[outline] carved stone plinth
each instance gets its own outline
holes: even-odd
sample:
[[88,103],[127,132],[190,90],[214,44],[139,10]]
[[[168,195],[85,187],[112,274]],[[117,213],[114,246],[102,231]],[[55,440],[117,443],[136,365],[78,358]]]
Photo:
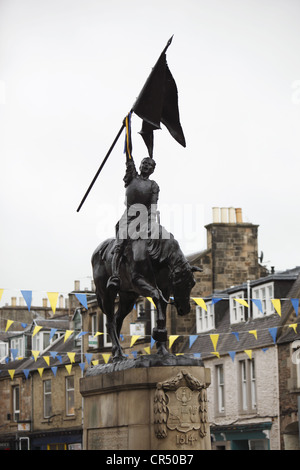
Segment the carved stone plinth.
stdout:
[[210,369],[205,368],[201,365],[188,365],[188,360],[186,365],[172,365],[149,367],[143,367],[139,365],[135,367],[126,366],[118,370],[108,371],[108,365],[91,369],[81,381],[81,393],[84,398],[84,428],[83,432],[84,448],[90,450],[210,450],[210,433],[207,412],[207,399],[206,390],[210,383]]

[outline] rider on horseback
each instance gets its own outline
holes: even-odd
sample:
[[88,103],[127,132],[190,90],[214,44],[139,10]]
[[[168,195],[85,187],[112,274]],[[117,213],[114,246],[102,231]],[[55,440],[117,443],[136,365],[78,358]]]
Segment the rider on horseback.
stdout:
[[158,238],[158,234],[159,226],[156,222],[158,195],[159,197],[159,187],[157,183],[149,178],[154,171],[156,164],[152,158],[148,157],[144,158],[140,165],[140,175],[137,171],[132,156],[126,146],[126,172],[123,180],[125,184],[126,192],[126,209],[116,227],[116,244],[114,250],[112,264],[112,276],[108,279],[107,287],[119,290],[120,286],[120,282],[119,269],[124,249],[129,239],[134,240],[139,239],[148,240],[152,238]]

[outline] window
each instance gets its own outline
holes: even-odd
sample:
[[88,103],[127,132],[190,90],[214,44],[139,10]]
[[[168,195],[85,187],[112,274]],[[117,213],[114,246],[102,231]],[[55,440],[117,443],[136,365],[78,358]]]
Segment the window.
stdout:
[[292,346],[292,363],[294,364],[294,368],[292,371],[292,377],[294,377],[294,384],[293,388],[300,389],[300,340],[297,340],[292,343],[291,348]]
[[[10,344],[10,348],[12,349],[16,349],[18,352],[17,357],[24,357],[25,355],[25,347],[24,336],[19,336],[21,337],[16,337],[11,339]],[[11,357],[13,360],[12,354]]]
[[244,300],[244,294],[243,292],[239,292],[234,294],[229,297],[230,311],[230,319],[231,323],[238,323],[244,321],[245,321],[245,307],[235,299],[239,299]]
[[225,409],[225,404],[224,383],[224,369],[223,365],[220,365],[216,366],[216,376],[217,388],[216,386],[217,394],[217,409],[218,413],[223,413]]
[[43,386],[44,384],[44,418],[48,418],[51,416],[52,412],[52,399],[51,384],[51,380],[45,380]]
[[74,386],[74,376],[69,376],[67,377],[66,378],[66,413],[68,416],[73,415],[75,414],[74,399],[74,391],[75,393]]
[[243,360],[239,362],[240,370],[240,407],[242,411],[252,411],[256,409],[256,382],[255,363],[254,359],[250,360]]
[[18,386],[14,386],[12,392],[13,390],[13,419],[16,423],[19,420],[20,416],[20,387]]
[[196,323],[197,333],[208,331],[215,328],[214,311],[214,306],[211,302],[207,302],[206,305],[207,306],[207,310],[199,306],[196,307]]
[[38,332],[32,339],[32,349],[38,351],[42,352],[43,351],[50,345],[50,332]]
[[269,283],[252,289],[252,296],[254,300],[260,300],[261,310],[253,302],[253,318],[261,317],[263,315],[270,315],[275,312],[274,307],[271,301],[274,297],[274,283]]
[[0,341],[0,362],[3,362],[4,360],[8,355],[8,343]]

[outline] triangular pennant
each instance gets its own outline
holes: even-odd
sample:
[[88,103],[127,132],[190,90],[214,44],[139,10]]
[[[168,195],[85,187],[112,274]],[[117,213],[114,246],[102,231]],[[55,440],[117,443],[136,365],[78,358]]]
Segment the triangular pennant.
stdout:
[[55,334],[57,330],[57,328],[51,328],[50,333],[50,341],[52,339]]
[[198,335],[190,335],[189,338],[189,348],[191,348],[191,347],[198,337]]
[[66,330],[66,332],[64,337],[64,341],[65,343],[72,334],[73,334],[74,330]]
[[275,309],[279,316],[281,316],[281,303],[280,299],[271,299],[271,301]]
[[216,350],[216,348],[219,337],[219,334],[210,334],[210,338],[212,342],[214,349],[215,352]]
[[234,362],[235,357],[236,353],[236,351],[228,351],[228,353],[230,356],[233,362]]
[[87,359],[88,364],[90,364],[93,354],[91,353],[85,353],[86,361]]
[[55,314],[57,302],[59,293],[57,292],[47,292],[47,294],[53,313],[54,314]]
[[292,304],[296,314],[297,317],[298,315],[299,303],[299,299],[291,299]]
[[108,363],[109,359],[111,355],[110,353],[102,353],[102,356],[105,363]]
[[59,361],[62,365],[62,356],[58,354],[57,353],[56,357]]
[[92,362],[92,366],[93,364],[94,366],[99,364],[99,360],[97,359],[98,360],[93,360]]
[[180,335],[170,335],[169,338],[169,349],[170,349],[175,341],[179,336]]
[[132,354],[135,359],[137,358],[137,356],[138,352],[136,351],[132,351]]
[[32,350],[32,354],[34,358],[35,362],[36,361],[40,353],[40,351],[34,350]]
[[49,367],[50,363],[50,356],[43,356],[43,358]]
[[251,360],[252,358],[252,350],[244,350],[244,351],[248,356]]
[[147,301],[148,299],[151,304],[152,302],[152,304],[156,309],[156,306],[152,298],[151,297],[147,297]]
[[57,354],[57,352],[53,351],[49,351],[52,358],[55,359],[55,358]]
[[69,374],[69,376],[72,370],[72,364],[67,364],[69,365],[65,365],[65,367]]
[[287,325],[291,328],[293,328],[295,333],[297,333],[297,328],[298,324],[296,323],[291,324]]
[[42,326],[38,326],[36,325],[33,331],[32,337],[34,337],[42,328]]
[[201,298],[192,298],[196,303],[196,304],[202,308],[206,311],[207,311],[207,307],[205,301]]
[[7,320],[5,332],[7,332],[10,327],[14,322],[13,320]]
[[4,290],[2,287],[0,290],[0,302],[4,291]]
[[86,294],[76,293],[75,294],[75,295],[79,302],[87,309],[88,309],[87,301],[87,297]]
[[27,327],[27,323],[21,323],[21,325],[24,329],[25,328]]
[[151,350],[154,344],[155,344],[155,340],[151,337],[151,345],[150,343]]
[[53,371],[54,376],[56,376],[57,370],[58,369],[57,366],[53,366],[52,368],[51,366],[52,373]]
[[67,354],[69,358],[71,363],[74,363],[75,361],[75,352],[67,352]]
[[237,332],[232,332],[232,333],[236,338],[238,342],[239,340],[239,333]]
[[257,341],[257,330],[249,330],[249,334],[253,334]]
[[85,368],[85,363],[79,363],[80,368],[83,373]]
[[44,369],[45,368],[40,368],[36,369],[38,370],[40,377],[42,377]]
[[21,290],[21,292],[25,301],[29,311],[30,311],[32,300],[32,291],[30,290]]
[[262,303],[263,302],[259,299],[251,299],[252,301],[261,313],[263,314]]
[[104,334],[105,333],[97,331],[95,335],[94,336],[95,339],[96,337]]
[[269,328],[268,330],[272,337],[274,343],[276,343],[277,327],[271,327],[273,328]]
[[222,298],[212,298],[212,305],[213,305],[222,300]]
[[30,372],[29,369],[23,369],[23,373],[24,373],[26,379],[28,379],[29,373]]
[[234,299],[235,301],[246,307],[249,307],[248,303],[243,299],[235,298]]
[[201,356],[201,353],[194,353],[194,357],[197,358],[199,358],[200,360]]
[[8,372],[11,378],[12,381],[15,373],[15,369],[8,369]]
[[132,335],[131,340],[130,347],[132,347],[135,343],[137,340],[141,335]]
[[18,349],[16,348],[11,348],[10,350],[14,361],[15,360],[16,360],[18,353]]
[[220,356],[219,352],[214,351],[210,353],[214,355],[219,358],[220,358]]
[[149,347],[145,347],[144,349],[146,353],[146,354],[150,354],[150,345]]
[[81,336],[83,336],[88,333],[85,331],[81,331],[77,336],[78,340]]
[[270,348],[265,347],[267,348],[262,348],[262,350],[264,353]]

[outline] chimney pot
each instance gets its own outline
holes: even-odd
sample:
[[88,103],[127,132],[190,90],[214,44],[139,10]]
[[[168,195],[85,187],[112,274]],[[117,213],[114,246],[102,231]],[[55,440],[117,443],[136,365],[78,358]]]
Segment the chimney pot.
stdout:
[[241,208],[237,208],[235,209],[236,215],[236,222],[239,223],[243,223],[242,216],[242,210]]
[[213,223],[218,223],[220,222],[219,213],[219,207],[214,207],[212,208],[213,216]]
[[79,280],[75,280],[74,283],[74,290],[76,291],[80,291],[80,282]]
[[228,221],[228,209],[226,208],[221,208],[221,223],[227,223]]
[[236,219],[235,214],[235,209],[232,207],[231,206],[228,210],[229,219],[229,223],[235,223]]

